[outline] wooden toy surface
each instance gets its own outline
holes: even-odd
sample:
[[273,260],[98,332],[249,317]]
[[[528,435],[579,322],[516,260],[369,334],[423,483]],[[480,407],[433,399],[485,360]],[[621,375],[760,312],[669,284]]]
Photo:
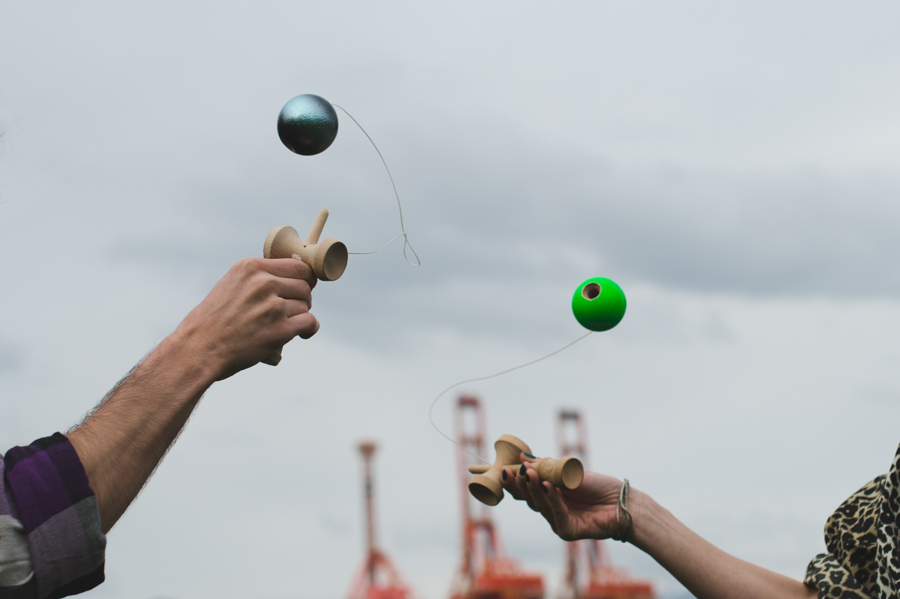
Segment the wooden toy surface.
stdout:
[[[520,453],[532,453],[528,445],[513,435],[503,435],[495,442],[496,458],[493,465],[476,465],[469,468],[470,473],[475,474],[469,484],[469,491],[478,500],[490,506],[497,505],[503,498],[503,489],[500,481],[503,469],[509,467],[521,467]],[[583,481],[584,471],[582,463],[576,458],[567,456],[559,459],[541,458],[530,462],[537,473],[540,481],[548,481],[554,486],[572,490],[578,488]]]
[[[294,227],[282,226],[272,229],[265,240],[263,254],[266,259],[291,258],[301,260],[310,266],[319,280],[326,281],[334,281],[341,277],[346,267],[348,259],[348,252],[345,244],[333,238],[319,239],[329,214],[328,209],[322,208],[317,215],[306,241],[302,240]],[[263,362],[275,366],[281,361],[281,348],[266,358]]]

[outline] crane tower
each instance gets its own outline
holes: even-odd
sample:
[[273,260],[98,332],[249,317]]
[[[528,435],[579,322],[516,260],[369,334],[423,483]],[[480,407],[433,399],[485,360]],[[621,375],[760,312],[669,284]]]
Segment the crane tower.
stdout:
[[461,396],[458,401],[455,416],[455,433],[460,446],[457,450],[457,461],[461,495],[463,534],[463,553],[460,567],[451,594],[451,599],[542,599],[544,592],[542,576],[525,572],[513,561],[506,556],[499,533],[490,517],[488,507],[472,500],[468,491],[469,474],[468,468],[475,460],[466,450],[484,456],[486,428],[484,411],[479,400],[472,396]]
[[366,526],[366,556],[351,588],[348,599],[412,599],[413,593],[403,580],[387,555],[382,552],[376,544],[372,464],[372,457],[376,449],[375,443],[365,442],[358,445],[363,459]]
[[[650,582],[632,579],[625,571],[612,565],[609,559],[602,541],[594,540],[582,540],[566,543],[566,565],[562,589],[559,599],[656,599]],[[586,427],[579,411],[569,410],[559,410],[557,424],[557,438],[560,454],[579,458],[587,469],[587,438]]]

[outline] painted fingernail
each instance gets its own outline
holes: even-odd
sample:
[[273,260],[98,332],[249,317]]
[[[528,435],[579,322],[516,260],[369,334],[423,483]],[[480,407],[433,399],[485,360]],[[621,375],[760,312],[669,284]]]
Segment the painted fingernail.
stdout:
[[506,471],[504,468],[502,471],[502,478],[504,481],[507,480],[508,476]]
[[531,459],[536,459],[536,456],[533,455],[529,453],[525,452],[522,453],[527,457]]
[[530,478],[526,473],[525,476],[526,482],[529,482],[530,484]]
[[548,494],[549,490],[548,489],[545,485],[541,485],[542,488],[544,493],[547,494]]
[[526,473],[526,467],[523,463],[520,468],[519,473],[521,475],[525,475]]

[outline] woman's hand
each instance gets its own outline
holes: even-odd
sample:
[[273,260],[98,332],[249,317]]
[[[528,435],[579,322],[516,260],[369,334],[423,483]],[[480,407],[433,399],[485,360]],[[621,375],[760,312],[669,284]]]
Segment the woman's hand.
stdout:
[[541,482],[531,463],[539,459],[523,453],[520,456],[523,463],[520,468],[507,467],[501,477],[503,487],[516,499],[525,501],[532,509],[541,513],[559,537],[567,541],[589,538],[604,539],[613,537],[617,532],[616,507],[623,481],[587,470],[581,486],[574,490],[558,489],[547,481]]
[[[698,599],[814,599],[818,593],[817,589],[734,557],[715,547],[694,533],[646,494],[633,488],[629,494],[629,510],[633,517],[634,526],[629,539],[632,544],[646,552],[671,573]],[[557,489],[548,482],[540,482],[532,464],[538,458],[522,453],[522,467],[506,467],[501,478],[503,487],[516,499],[525,500],[532,509],[541,513],[558,536],[567,541],[589,538],[598,539],[612,538],[617,532],[616,507],[623,481],[593,472],[586,472],[581,486],[575,490]]]

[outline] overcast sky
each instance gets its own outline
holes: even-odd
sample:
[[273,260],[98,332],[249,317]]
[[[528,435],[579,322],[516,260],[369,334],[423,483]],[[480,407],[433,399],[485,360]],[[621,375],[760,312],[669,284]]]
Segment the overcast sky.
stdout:
[[[358,440],[375,439],[380,542],[423,599],[446,599],[459,556],[459,494],[453,447],[428,425],[428,404],[447,385],[538,358],[582,334],[570,311],[570,295],[585,278],[605,275],[621,283],[630,303],[623,323],[529,369],[462,388],[486,402],[490,436],[520,435],[540,454],[554,454],[553,420],[559,407],[580,408],[588,420],[592,468],[629,479],[711,541],[743,558],[797,578],[820,550],[825,519],[844,498],[889,466],[898,441],[900,302],[900,58],[897,3],[759,2],[743,7],[714,2],[290,2],[0,2],[0,438],[4,448],[69,428],[140,358],[171,331],[236,259],[260,254],[269,228],[289,224],[305,232],[320,206],[332,211],[325,232],[357,251],[374,250],[400,231],[390,184],[367,138],[345,117],[333,147],[313,158],[294,155],[280,144],[274,123],[283,103],[301,93],[316,93],[350,111],[380,145],[403,198],[407,230],[424,266],[408,267],[398,244],[374,256],[353,256],[343,279],[316,287],[314,311],[323,325],[315,339],[290,343],[278,368],[261,365],[211,388],[185,433],[143,494],[109,536],[106,583],[90,595],[99,599],[331,599],[344,597],[364,551]],[[511,556],[545,575],[552,599],[562,570],[563,545],[525,506],[508,500],[493,510]],[[685,592],[665,571],[633,547],[614,544],[614,562],[654,581],[663,599]],[[441,427],[452,428],[452,393],[435,410]]]

